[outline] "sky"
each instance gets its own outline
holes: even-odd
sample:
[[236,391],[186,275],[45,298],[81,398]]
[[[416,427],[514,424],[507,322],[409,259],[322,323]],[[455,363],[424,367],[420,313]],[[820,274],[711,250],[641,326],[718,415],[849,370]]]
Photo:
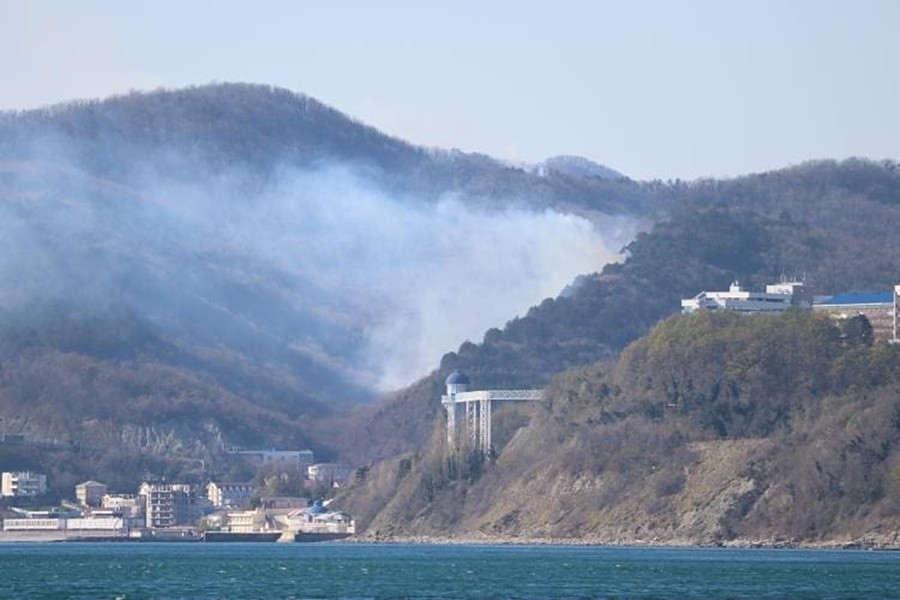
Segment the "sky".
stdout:
[[893,0],[619,0],[502,0],[256,1],[0,0],[0,109],[26,109],[77,99],[227,81],[271,84],[308,95],[382,131],[418,145],[478,152],[516,163],[532,163],[557,155],[581,155],[639,180],[735,176],[795,165],[811,159],[858,157],[900,159],[900,2]]

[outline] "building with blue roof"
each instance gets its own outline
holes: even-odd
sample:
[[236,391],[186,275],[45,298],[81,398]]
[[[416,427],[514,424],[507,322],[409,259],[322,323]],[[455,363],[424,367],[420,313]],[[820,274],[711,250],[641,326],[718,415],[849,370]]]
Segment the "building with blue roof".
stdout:
[[817,303],[818,306],[829,307],[845,306],[882,305],[893,305],[894,292],[888,291],[886,292],[880,291],[878,292],[854,292],[838,294],[824,299]]
[[[878,340],[898,342],[900,337],[900,285],[894,286],[893,290],[842,293],[830,296],[813,298],[802,282],[785,280],[775,284],[767,285],[765,293],[743,289],[737,281],[733,282],[728,291],[704,291],[692,298],[681,300],[682,312],[689,313],[701,310],[724,310],[747,314],[774,313],[782,312],[792,307],[827,313],[835,318],[844,319],[865,316],[872,328],[873,338]],[[447,381],[448,385],[457,383],[455,377],[463,377],[467,386],[469,380],[462,374],[452,374]]]
[[817,300],[813,305],[813,311],[824,312],[838,318],[851,318],[862,315],[866,317],[872,327],[874,339],[897,342],[898,338],[898,300],[900,296],[900,284],[890,291],[851,292],[843,293]]

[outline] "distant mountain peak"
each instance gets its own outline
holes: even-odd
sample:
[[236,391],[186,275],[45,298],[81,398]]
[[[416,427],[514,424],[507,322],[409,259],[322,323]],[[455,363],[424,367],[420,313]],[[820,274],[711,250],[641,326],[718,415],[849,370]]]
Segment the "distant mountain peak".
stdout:
[[562,155],[549,158],[535,166],[535,171],[540,175],[545,175],[550,171],[554,171],[571,176],[617,180],[628,178],[624,175],[615,170],[580,156],[568,155]]

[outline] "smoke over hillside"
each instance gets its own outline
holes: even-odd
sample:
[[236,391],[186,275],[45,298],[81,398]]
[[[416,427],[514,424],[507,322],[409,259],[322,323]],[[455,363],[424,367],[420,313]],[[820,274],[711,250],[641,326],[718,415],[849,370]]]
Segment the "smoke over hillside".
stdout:
[[606,217],[607,213],[639,215],[646,200],[639,186],[562,174],[539,177],[480,156],[427,151],[380,134],[307,97],[267,87],[227,84],[67,105],[23,113],[0,113],[0,318],[13,323],[40,318],[38,307],[51,306],[96,318],[113,313],[140,320],[187,353],[233,357],[274,379],[291,379],[290,392],[329,402],[357,399],[410,383],[437,366],[442,355],[521,314],[545,298],[555,296],[579,274],[600,270],[634,236],[639,216]]
[[[532,305],[556,294],[578,274],[593,271],[617,257],[612,250],[631,237],[634,226],[629,220],[611,220],[600,228],[582,218],[550,211],[534,212],[510,203],[503,209],[479,209],[477,200],[451,195],[434,202],[389,194],[370,174],[360,175],[339,166],[308,171],[286,170],[249,198],[228,190],[247,186],[219,183],[170,196],[156,191],[160,198],[167,199],[168,213],[179,222],[163,229],[189,233],[181,242],[196,255],[234,256],[234,264],[255,264],[278,275],[278,291],[292,295],[291,304],[304,306],[304,311],[337,315],[347,339],[338,345],[363,383],[385,389],[407,384],[436,366],[441,355],[468,339],[478,339],[489,327],[500,326]],[[334,331],[318,336],[303,328],[278,332],[293,344],[311,352],[335,346]],[[259,281],[257,285],[272,286],[274,282]]]
[[143,163],[139,191],[113,186],[67,169],[38,170],[7,169],[0,218],[4,307],[16,308],[37,300],[78,299],[97,311],[110,301],[124,301],[148,319],[174,324],[179,331],[197,326],[190,315],[205,311],[210,324],[233,329],[235,320],[321,361],[334,363],[363,386],[387,389],[406,384],[428,372],[446,352],[519,314],[546,297],[554,296],[578,274],[598,270],[633,233],[633,224],[625,218],[598,225],[573,215],[527,209],[513,200],[489,209],[479,208],[479,200],[450,194],[432,202],[388,193],[370,171],[356,172],[344,167],[285,168],[263,183],[239,172],[208,178],[199,173],[195,184],[173,184]]
[[261,251],[285,270],[295,269],[333,289],[339,297],[352,298],[366,305],[367,318],[364,323],[365,367],[383,389],[406,384],[435,367],[441,355],[467,339],[478,339],[489,327],[501,325],[544,298],[554,296],[579,273],[591,272],[617,257],[610,248],[619,248],[632,232],[625,222],[610,221],[602,230],[583,218],[549,211],[535,212],[510,204],[501,210],[483,210],[470,200],[451,196],[432,203],[390,196],[343,169],[330,169],[314,173],[293,173],[284,177],[267,197],[265,218],[276,219],[286,226],[273,238],[264,233],[275,229],[274,221],[251,236],[261,242]]

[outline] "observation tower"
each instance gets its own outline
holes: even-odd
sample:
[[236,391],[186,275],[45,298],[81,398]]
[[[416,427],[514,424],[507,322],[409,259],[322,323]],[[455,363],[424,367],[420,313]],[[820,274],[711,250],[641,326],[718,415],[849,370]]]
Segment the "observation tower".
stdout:
[[459,370],[455,370],[445,381],[447,392],[442,397],[442,402],[447,414],[447,437],[448,445],[455,450],[459,449],[461,440],[466,439],[471,446],[486,454],[490,452],[492,444],[491,433],[491,423],[492,405],[497,402],[531,402],[543,400],[543,390],[538,389],[522,390],[491,390],[469,391],[470,379]]

